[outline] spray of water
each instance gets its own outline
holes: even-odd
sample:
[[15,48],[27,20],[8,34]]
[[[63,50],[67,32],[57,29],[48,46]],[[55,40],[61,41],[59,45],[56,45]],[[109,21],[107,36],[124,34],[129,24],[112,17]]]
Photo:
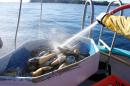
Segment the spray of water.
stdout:
[[94,26],[98,24],[97,20],[96,22],[95,22],[83,30],[72,37],[67,40],[62,44],[59,46],[62,48],[76,40],[80,37],[89,32]]

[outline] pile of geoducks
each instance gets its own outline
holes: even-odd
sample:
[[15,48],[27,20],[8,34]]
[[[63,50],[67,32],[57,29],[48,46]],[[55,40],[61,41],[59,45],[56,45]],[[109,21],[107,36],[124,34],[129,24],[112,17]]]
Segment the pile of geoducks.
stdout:
[[40,52],[38,56],[36,57],[30,58],[28,61],[28,68],[31,74],[31,76],[35,77],[38,76],[42,75],[49,72],[59,69],[61,69],[67,66],[68,65],[72,64],[83,59],[84,59],[84,58],[89,56],[89,53],[85,53],[79,52],[81,51],[77,48],[73,49],[63,48],[65,49],[61,48],[58,48],[59,52],[58,53],[53,50],[52,51],[48,50],[50,51],[44,51]]

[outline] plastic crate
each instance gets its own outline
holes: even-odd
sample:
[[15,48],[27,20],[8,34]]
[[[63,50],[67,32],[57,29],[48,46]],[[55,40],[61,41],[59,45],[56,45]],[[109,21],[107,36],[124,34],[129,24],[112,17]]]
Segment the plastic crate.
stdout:
[[130,85],[127,81],[123,80],[122,80],[116,76],[114,75],[110,75],[112,76],[109,76],[106,78],[100,81],[93,85],[91,86],[130,86]]

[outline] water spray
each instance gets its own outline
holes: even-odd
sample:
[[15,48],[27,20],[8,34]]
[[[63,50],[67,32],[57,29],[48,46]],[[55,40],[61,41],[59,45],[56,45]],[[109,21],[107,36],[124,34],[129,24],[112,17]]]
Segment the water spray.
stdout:
[[90,31],[94,26],[98,24],[98,22],[96,20],[95,22],[83,30],[72,37],[67,40],[62,44],[59,46],[62,48],[71,43],[82,36],[86,33]]

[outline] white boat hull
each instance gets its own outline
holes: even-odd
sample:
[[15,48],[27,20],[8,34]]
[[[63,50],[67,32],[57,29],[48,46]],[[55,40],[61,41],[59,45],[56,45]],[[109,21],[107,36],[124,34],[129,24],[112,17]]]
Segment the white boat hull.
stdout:
[[[86,79],[92,75],[98,70],[99,58],[100,57],[99,52],[93,40],[89,39],[85,40],[89,42],[92,44],[90,47],[93,46],[95,52],[94,53],[94,54],[78,62],[73,64],[68,67],[64,68],[60,70],[57,70],[41,76],[37,77],[14,77],[4,76],[0,76],[0,86],[76,86],[78,85]],[[91,51],[93,51],[92,49]]]

